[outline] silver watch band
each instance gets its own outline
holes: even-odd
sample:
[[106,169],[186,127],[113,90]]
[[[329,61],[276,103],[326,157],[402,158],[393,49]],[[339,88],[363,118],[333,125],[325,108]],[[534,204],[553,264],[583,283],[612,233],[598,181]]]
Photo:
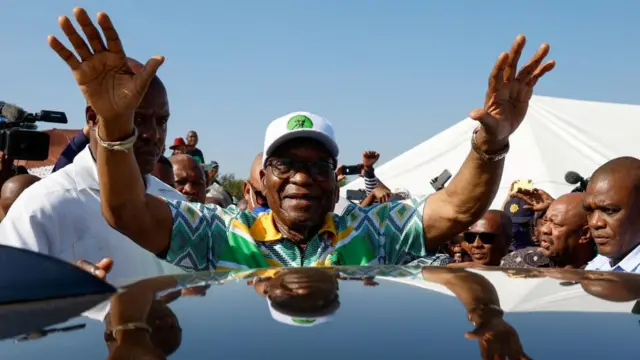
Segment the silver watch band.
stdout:
[[476,136],[482,127],[478,126],[473,132],[471,142],[472,148],[477,155],[481,157],[484,161],[493,162],[501,160],[505,158],[509,151],[510,146],[508,142],[504,149],[499,152],[495,154],[488,154],[481,150],[476,140]]

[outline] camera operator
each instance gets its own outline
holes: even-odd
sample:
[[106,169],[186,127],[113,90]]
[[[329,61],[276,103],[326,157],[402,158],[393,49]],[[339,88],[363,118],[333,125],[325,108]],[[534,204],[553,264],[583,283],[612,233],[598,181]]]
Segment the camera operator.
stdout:
[[[16,201],[0,226],[0,244],[16,247],[46,254],[73,263],[82,258],[93,263],[108,256],[118,265],[111,274],[111,283],[122,285],[136,279],[180,271],[172,265],[162,261],[152,254],[141,248],[107,224],[101,211],[100,191],[106,191],[99,182],[95,157],[98,145],[96,130],[101,120],[91,106],[87,105],[85,113],[90,142],[68,165],[28,188]],[[135,112],[137,137],[133,139],[133,150],[147,193],[177,200],[185,200],[183,196],[174,189],[150,175],[161,154],[165,141],[169,110],[169,104],[164,84],[159,78],[155,77]],[[127,59],[130,70],[136,73],[142,71],[143,65],[132,59]]]
[[0,190],[6,181],[16,175],[29,174],[24,166],[15,166],[15,160],[43,160],[48,157],[49,143],[49,135],[45,133],[34,131],[38,127],[34,124],[38,121],[61,123],[67,123],[66,115],[60,112],[44,110],[35,114],[26,112],[25,110],[15,105],[0,101],[0,151],[2,154],[0,157]]

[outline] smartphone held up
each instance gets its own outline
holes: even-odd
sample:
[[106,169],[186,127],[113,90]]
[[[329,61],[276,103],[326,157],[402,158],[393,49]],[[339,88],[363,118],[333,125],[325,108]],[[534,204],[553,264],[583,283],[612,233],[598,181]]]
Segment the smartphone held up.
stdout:
[[360,175],[360,174],[362,170],[362,165],[352,165],[350,166],[344,166],[342,170],[342,174],[346,176]]
[[432,179],[430,182],[434,190],[438,191],[444,188],[445,184],[451,179],[452,175],[446,168],[440,175]]

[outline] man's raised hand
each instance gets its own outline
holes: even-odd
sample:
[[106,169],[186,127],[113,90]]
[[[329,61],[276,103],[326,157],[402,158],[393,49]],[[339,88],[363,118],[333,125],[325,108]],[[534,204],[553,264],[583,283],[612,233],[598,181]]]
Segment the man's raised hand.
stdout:
[[518,62],[526,42],[524,35],[518,35],[513,44],[509,53],[501,53],[490,74],[488,87],[483,108],[474,110],[470,114],[470,118],[480,122],[484,131],[484,135],[492,141],[503,142],[517,129],[525,117],[534,88],[539,79],[555,67],[555,61],[551,60],[543,63],[544,59],[548,55],[550,48],[546,43],[542,44],[527,64],[518,71]]
[[97,22],[101,29],[106,40],[106,45],[100,33],[91,20],[84,9],[77,7],[72,10],[76,19],[87,39],[88,43],[80,36],[69,18],[65,16],[59,17],[58,22],[62,30],[72,45],[77,55],[72,52],[54,36],[48,36],[48,42],[50,46],[69,66],[84,96],[100,118],[110,121],[122,121],[124,127],[133,128],[133,117],[135,110],[141,101],[151,81],[164,60],[162,56],[155,56],[148,60],[143,69],[135,75],[128,65],[126,56],[119,37],[110,19],[106,13],[101,12],[97,14]]

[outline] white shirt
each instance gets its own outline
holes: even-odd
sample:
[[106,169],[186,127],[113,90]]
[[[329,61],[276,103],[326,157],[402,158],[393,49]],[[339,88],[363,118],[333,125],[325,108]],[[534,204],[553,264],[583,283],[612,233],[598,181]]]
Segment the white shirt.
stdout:
[[625,258],[613,267],[611,265],[611,259],[607,257],[600,255],[596,256],[591,262],[589,262],[585,268],[586,270],[613,271],[635,273],[640,273],[640,246],[637,246],[633,251],[628,254]]
[[[141,279],[171,273],[175,274],[184,272],[176,267],[159,259],[108,225],[101,212],[97,167],[88,147],[76,156],[73,163],[39,181],[24,191],[12,206],[6,217],[0,224],[0,244],[26,249],[56,257],[74,263],[79,260],[86,260],[94,263],[106,257],[112,258],[115,264],[107,280],[115,286],[123,286]],[[185,199],[180,193],[152,176],[146,176],[147,193],[170,199]]]

